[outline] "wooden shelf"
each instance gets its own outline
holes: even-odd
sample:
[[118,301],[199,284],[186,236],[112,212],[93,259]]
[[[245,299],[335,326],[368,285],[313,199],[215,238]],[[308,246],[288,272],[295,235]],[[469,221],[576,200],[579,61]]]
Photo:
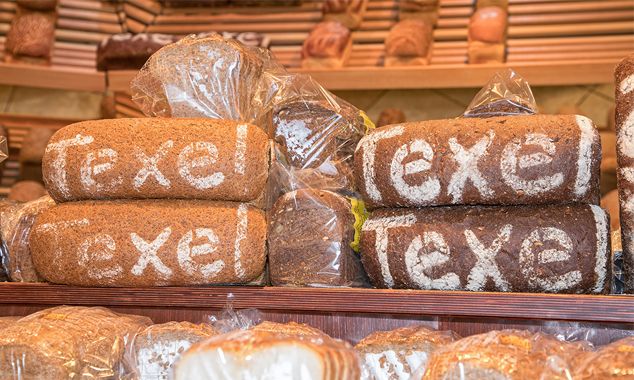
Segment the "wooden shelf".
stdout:
[[0,305],[96,305],[119,308],[123,307],[171,309],[221,309],[227,306],[229,293],[233,295],[232,302],[234,308],[256,308],[271,312],[379,314],[387,314],[407,317],[436,316],[522,319],[527,320],[559,320],[593,322],[634,323],[634,297],[624,296],[554,295],[543,294],[452,292],[401,290],[310,288],[253,287],[195,287],[131,288],[84,288],[45,284],[2,283],[0,287]]
[[2,63],[0,66],[0,83],[6,85],[11,85],[31,87],[58,89],[81,91],[105,91],[105,78],[104,74],[93,70],[79,69],[70,67],[50,66],[44,66],[21,64]]
[[[600,84],[613,82],[613,70],[619,60],[608,59],[583,62],[562,61],[558,62],[536,62],[512,64],[494,64],[472,65],[463,64],[445,65],[435,65],[407,68],[355,67],[332,70],[313,70],[291,69],[291,71],[309,74],[327,89],[334,90],[404,89],[433,88],[463,88],[482,87],[497,72],[510,67],[520,74],[533,86],[560,85]],[[129,85],[137,71],[113,71],[108,73],[109,90],[129,92]]]

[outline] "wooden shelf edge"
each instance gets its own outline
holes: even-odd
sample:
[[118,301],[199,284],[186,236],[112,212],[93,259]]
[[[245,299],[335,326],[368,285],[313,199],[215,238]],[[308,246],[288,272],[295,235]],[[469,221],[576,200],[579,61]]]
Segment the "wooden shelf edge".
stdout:
[[[462,64],[434,65],[414,67],[352,67],[337,69],[319,70],[289,69],[293,72],[309,74],[327,89],[334,90],[408,89],[457,88],[467,88],[480,87],[487,83],[496,72],[509,68],[513,69],[521,75],[533,86],[600,84],[613,82],[613,72],[618,60],[610,59],[587,61],[562,61],[472,65]],[[111,71],[108,75],[109,90],[128,92],[130,83],[137,71]]]
[[229,287],[173,287],[151,288],[85,288],[46,284],[2,283],[0,287],[0,305],[88,305],[112,307],[131,307],[175,309],[223,309],[227,304],[229,294],[234,308],[256,308],[268,311],[376,314],[387,314],[417,316],[438,316],[500,318],[634,323],[634,297],[622,296],[567,295],[545,294],[453,292],[404,290],[309,288],[257,287],[242,286]]
[[70,68],[30,65],[22,64],[0,63],[0,84],[8,85],[55,89],[98,92],[105,91],[105,77],[103,73],[84,70],[77,70]]

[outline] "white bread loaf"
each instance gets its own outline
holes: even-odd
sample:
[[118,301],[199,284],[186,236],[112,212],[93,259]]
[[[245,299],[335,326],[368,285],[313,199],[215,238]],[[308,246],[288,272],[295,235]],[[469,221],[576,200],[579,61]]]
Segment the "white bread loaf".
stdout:
[[203,380],[263,380],[267,379],[284,380],[359,380],[360,372],[358,358],[349,344],[306,329],[298,325],[288,328],[270,325],[243,331],[241,330],[214,337],[195,345],[183,355],[174,367],[173,380],[188,380],[192,379]]

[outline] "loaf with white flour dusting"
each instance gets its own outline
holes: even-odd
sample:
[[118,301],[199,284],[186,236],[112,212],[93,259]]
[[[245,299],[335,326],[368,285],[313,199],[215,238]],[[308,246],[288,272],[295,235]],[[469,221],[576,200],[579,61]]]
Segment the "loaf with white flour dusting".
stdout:
[[412,207],[467,204],[506,205],[566,203],[589,203],[598,204],[601,151],[599,135],[591,120],[583,116],[565,115],[530,115],[524,116],[438,120],[398,124],[376,129],[361,140],[356,149],[354,166],[356,183],[368,207]]
[[30,239],[32,259],[38,273],[49,282],[82,286],[151,286],[172,285],[177,286],[211,284],[248,283],[263,274],[266,257],[266,223],[263,211],[246,204],[188,200],[123,200],[119,201],[88,201],[64,203],[48,209],[39,215],[33,227]]
[[265,132],[254,125],[222,120],[176,118],[172,119],[156,118],[94,120],[77,123],[62,128],[51,138],[45,152],[42,164],[44,180],[51,196],[58,202],[94,199],[174,198],[218,200],[246,202],[255,200],[262,194],[268,175],[268,139]]
[[615,93],[616,109],[615,113],[617,134],[617,156],[618,166],[617,177],[619,193],[621,230],[623,249],[623,258],[625,287],[627,292],[634,292],[634,53],[621,61],[615,71],[616,82]]
[[373,212],[362,228],[361,247],[363,264],[373,284],[380,288],[561,293],[603,293],[607,291],[610,277],[609,224],[607,213],[597,205],[553,205],[548,207],[536,206],[489,207],[442,207],[419,209],[384,209]]

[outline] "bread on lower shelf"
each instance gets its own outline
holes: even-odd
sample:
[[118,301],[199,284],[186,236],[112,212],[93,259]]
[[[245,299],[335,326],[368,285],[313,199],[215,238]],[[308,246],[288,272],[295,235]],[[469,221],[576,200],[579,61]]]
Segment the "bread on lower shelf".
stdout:
[[6,53],[5,60],[9,62],[16,61],[21,61],[29,63],[48,63],[52,53],[54,42],[55,25],[57,17],[56,12],[50,12],[34,11],[24,8],[19,8],[12,21],[6,37],[5,46]]
[[233,332],[213,337],[195,345],[183,355],[174,367],[174,380],[188,380],[192,379],[203,380],[232,380],[239,379],[262,380],[266,379],[285,380],[357,380],[360,375],[359,361],[351,346],[344,342],[330,338],[326,335],[300,335],[292,333],[282,333],[275,331],[267,331],[255,329]]
[[134,337],[131,345],[130,360],[136,380],[167,380],[171,369],[176,360],[194,344],[202,340],[218,334],[209,324],[195,324],[188,322],[168,322],[147,327]]
[[52,380],[108,378],[115,379],[123,374],[123,360],[126,340],[151,323],[149,318],[139,316],[116,314],[105,308],[94,308],[62,306],[34,313],[3,329],[0,335],[0,377],[4,379],[43,379]]
[[364,14],[367,6],[368,0],[326,0],[323,5],[323,21],[338,21],[348,28],[353,30],[359,28],[362,23]]
[[411,326],[388,331],[377,331],[362,339],[355,347],[363,364],[361,380],[395,380],[410,379],[414,372],[424,373],[427,362],[434,351],[456,340],[457,336],[450,332],[441,332],[422,326]]
[[440,0],[399,0],[399,20],[414,19],[422,20],[431,25],[435,25],[437,23],[440,4]]
[[508,14],[505,10],[499,7],[488,7],[478,8],[470,18],[468,32],[468,62],[472,64],[499,62],[505,62],[506,50],[506,35]]
[[628,380],[634,378],[634,337],[628,337],[599,348],[595,352],[584,355],[580,362],[573,373],[574,380],[601,380],[605,379],[616,380]]
[[572,371],[575,367],[576,359],[588,349],[586,345],[558,341],[553,337],[538,333],[534,334],[524,330],[502,330],[467,337],[445,346],[434,352],[427,365],[423,380],[459,380],[472,379],[505,380],[552,379],[569,379]]

